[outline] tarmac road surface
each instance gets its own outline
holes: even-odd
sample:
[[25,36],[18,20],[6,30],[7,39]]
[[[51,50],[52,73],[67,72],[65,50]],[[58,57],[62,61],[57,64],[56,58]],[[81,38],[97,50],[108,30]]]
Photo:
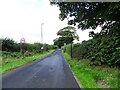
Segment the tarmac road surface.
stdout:
[[51,54],[44,58],[36,60],[21,67],[9,72],[5,74],[3,74],[2,79],[2,87],[5,88],[80,88],[73,75],[71,71],[62,54],[61,49],[58,49]]

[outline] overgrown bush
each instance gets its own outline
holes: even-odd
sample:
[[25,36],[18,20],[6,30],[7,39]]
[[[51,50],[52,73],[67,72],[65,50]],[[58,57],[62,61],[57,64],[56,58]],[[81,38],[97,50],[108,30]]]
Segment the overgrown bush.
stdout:
[[[100,34],[102,33],[97,34],[93,37],[94,38],[87,41],[84,41],[80,44],[74,44],[73,49],[73,56],[74,58],[83,59],[89,59],[91,61],[91,65],[102,65],[115,66],[119,66],[120,64],[120,32],[119,34],[118,30],[114,30],[114,33],[113,30],[112,30],[107,34]],[[67,46],[67,50],[68,48],[67,52],[71,53],[68,51],[71,49],[69,48],[71,47]]]
[[16,49],[17,47],[15,46],[17,46],[15,42],[14,41],[14,40],[7,38],[3,39],[2,40],[2,51],[18,51]]

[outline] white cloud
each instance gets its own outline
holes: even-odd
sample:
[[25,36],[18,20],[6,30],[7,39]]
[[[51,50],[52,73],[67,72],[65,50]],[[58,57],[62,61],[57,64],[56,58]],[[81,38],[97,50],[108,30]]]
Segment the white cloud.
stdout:
[[[54,40],[57,36],[56,34],[58,30],[66,26],[67,26],[67,21],[60,21],[58,17],[60,12],[58,7],[56,6],[51,6],[49,2],[49,0],[0,0],[0,36],[3,37],[9,37],[13,39],[18,42],[19,42],[22,37],[24,37],[28,43],[41,42],[41,23],[44,23],[43,28],[43,37],[44,43],[47,43],[52,44],[53,42],[53,38]],[[89,39],[88,34],[87,36],[88,31],[87,30],[84,32],[79,30],[78,33],[80,37],[81,40],[80,41],[84,39]]]

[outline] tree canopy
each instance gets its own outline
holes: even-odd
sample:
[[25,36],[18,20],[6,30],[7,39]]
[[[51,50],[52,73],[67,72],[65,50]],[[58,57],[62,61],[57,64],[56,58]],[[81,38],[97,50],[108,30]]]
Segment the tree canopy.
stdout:
[[76,40],[74,39],[79,40],[79,38],[76,32],[76,29],[75,28],[71,26],[66,26],[68,27],[64,27],[64,28],[59,30],[57,33],[57,35],[60,37],[53,40],[55,45],[56,45],[61,48],[61,46],[64,46],[64,44],[68,44],[72,42],[74,41],[72,40]]
[[64,37],[72,37],[77,40],[79,40],[79,38],[76,32],[76,29],[75,28],[71,26],[66,26],[68,27],[64,27],[64,28],[59,30],[57,33],[57,35]]
[[[68,23],[68,24],[72,25],[76,25],[83,30],[91,28],[96,30],[97,26],[101,26],[102,27],[102,31],[100,32],[104,32],[107,31],[112,28],[119,28],[120,26],[120,2],[78,2],[80,3],[76,2],[51,2],[52,5],[56,5],[60,8],[59,9],[61,12],[59,16],[60,19],[63,20],[66,18],[69,18]],[[70,18],[68,17],[72,17],[72,19]]]

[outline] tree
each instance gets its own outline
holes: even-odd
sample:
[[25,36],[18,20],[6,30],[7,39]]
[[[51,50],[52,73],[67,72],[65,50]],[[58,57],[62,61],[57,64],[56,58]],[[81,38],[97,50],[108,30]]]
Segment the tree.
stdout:
[[[101,26],[102,28],[101,32],[109,32],[109,30],[114,30],[111,28],[120,28],[120,16],[119,18],[120,12],[120,2],[93,2],[95,3],[91,2],[78,2],[80,3],[76,2],[51,2],[52,5],[57,5],[59,8],[61,12],[59,16],[60,19],[63,20],[66,18],[69,18],[68,23],[68,24],[72,25],[76,25],[77,23],[78,28],[81,28],[83,30],[88,29],[90,28],[95,29],[98,27],[96,26]],[[68,17],[72,17],[72,19],[70,18]]]
[[16,45],[15,41],[9,38],[0,39],[2,40],[2,51],[11,51],[11,52],[16,50]]
[[63,45],[64,47],[64,39],[62,37],[58,37],[60,38],[57,38],[53,40],[54,44],[55,45],[57,45],[60,49]]
[[56,38],[54,41],[54,44],[58,46],[60,49],[62,45],[63,47],[64,45],[65,44],[70,44],[71,42],[71,59],[72,57],[72,46],[73,40],[76,40],[74,39],[79,40],[79,38],[76,32],[76,29],[75,28],[71,26],[66,26],[68,27],[64,27],[64,28],[59,30],[57,33],[57,34],[59,37],[60,38]]
[[[73,27],[72,26],[68,26],[63,28],[63,29],[61,29],[57,32],[57,35],[61,36],[61,37],[66,37],[66,39],[70,37],[71,38],[72,37],[73,39],[72,42],[74,39],[79,40],[78,34],[77,36],[76,29]],[[69,44],[69,42],[66,41],[66,45],[68,43]],[[71,43],[71,42],[70,42]]]

